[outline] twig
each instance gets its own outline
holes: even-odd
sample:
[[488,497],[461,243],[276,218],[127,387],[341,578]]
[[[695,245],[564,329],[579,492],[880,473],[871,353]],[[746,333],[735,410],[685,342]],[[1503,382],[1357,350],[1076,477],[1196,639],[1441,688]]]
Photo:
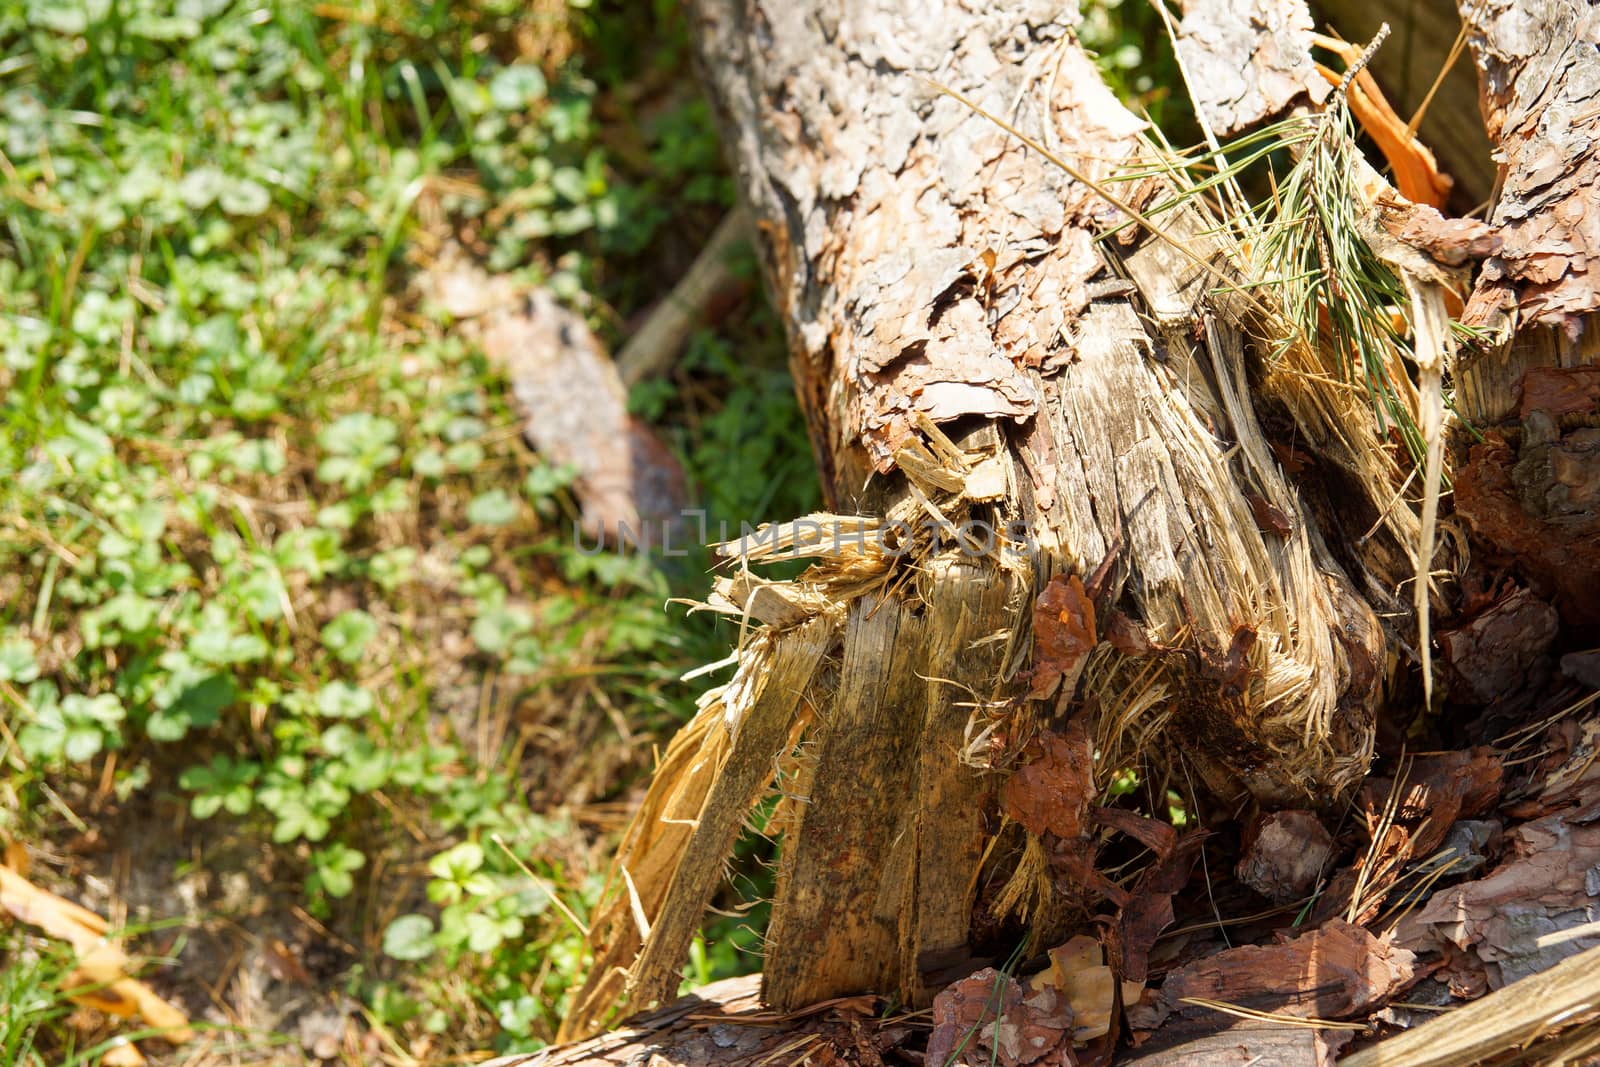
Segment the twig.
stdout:
[[666,371],[713,306],[742,281],[728,263],[730,251],[749,238],[751,229],[746,211],[737,207],[725,217],[684,276],[658,305],[616,356],[617,372],[627,387]]
[[1390,25],[1385,21],[1380,26],[1374,37],[1345,73],[1337,87],[1335,95],[1339,97],[1345,96],[1355,78],[1367,65],[1390,34]]

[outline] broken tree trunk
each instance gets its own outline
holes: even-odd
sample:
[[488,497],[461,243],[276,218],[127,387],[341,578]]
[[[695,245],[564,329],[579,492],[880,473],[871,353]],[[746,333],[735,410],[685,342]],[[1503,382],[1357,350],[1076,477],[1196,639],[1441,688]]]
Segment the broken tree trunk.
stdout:
[[[703,70],[757,231],[769,288],[788,328],[795,377],[833,513],[763,530],[723,550],[737,564],[704,605],[741,620],[736,670],[668,749],[620,851],[613,885],[592,926],[596,961],[563,1032],[571,1038],[599,1029],[620,1003],[635,1011],[666,1002],[749,811],[769,789],[782,796],[768,827],[782,842],[762,996],[780,1010],[872,989],[917,1006],[1019,937],[1046,948],[1097,909],[1129,898],[1093,864],[1108,818],[1091,807],[1122,767],[1152,768],[1151,795],[1202,788],[1229,807],[1335,807],[1364,776],[1382,701],[1417,630],[1407,591],[1422,530],[1408,466],[1321,344],[1291,336],[1269,290],[1248,288],[1245,259],[1195,199],[1146,218],[1182,184],[1106,86],[1053,4],[929,9],[897,0],[844,4],[698,0],[692,18]],[[1523,181],[1511,156],[1494,220],[1511,235],[1483,273],[1467,314],[1551,318],[1565,333],[1520,334],[1462,372],[1462,394],[1500,395],[1524,348],[1577,359],[1583,303],[1584,246],[1557,265],[1560,226],[1589,226],[1580,194],[1551,198],[1530,182],[1593,181],[1590,157],[1563,139]],[[1513,43],[1555,53],[1554,38],[1502,40],[1486,29],[1473,44],[1496,100],[1496,69],[1531,65],[1593,91],[1585,56],[1513,55]],[[1245,125],[1304,98],[1321,76],[1277,44],[1247,69],[1263,82],[1292,60],[1298,87],[1227,124]],[[1491,130],[1503,147],[1554,137],[1514,92]],[[1558,31],[1592,41],[1593,18],[1538,0]],[[814,561],[797,581],[767,582],[748,567],[784,557]],[[1396,353],[1389,374],[1399,404],[1420,411],[1417,390]],[[1277,31],[1308,49],[1309,16],[1291,3]],[[1410,218],[1374,171],[1362,178],[1375,200]],[[1547,479],[1572,489],[1546,435]],[[1407,264],[1417,248],[1375,232]],[[1194,3],[1183,22],[1192,37],[1207,4]],[[1571,108],[1566,123],[1593,122],[1600,111]]]
[[1457,369],[1461,417],[1482,436],[1458,435],[1461,457],[1455,508],[1481,540],[1512,562],[1538,594],[1555,606],[1569,626],[1600,623],[1600,343],[1593,319],[1600,306],[1600,65],[1600,8],[1581,0],[1460,0],[1471,52],[1480,73],[1480,107],[1500,165],[1499,191],[1489,215],[1500,245],[1477,279],[1462,322],[1489,332],[1495,342]]
[[[1169,766],[1226,797],[1314,807],[1338,802],[1364,774],[1388,661],[1366,589],[1394,590],[1397,574],[1345,572],[1269,448],[1250,397],[1260,298],[1223,286],[1242,269],[1194,210],[1167,212],[1161,238],[1136,230],[1097,242],[1124,214],[1095,187],[1148,158],[1150,146],[1051,5],[929,12],[892,0],[841,6],[705,0],[693,12],[702,64],[760,236],[769,286],[789,328],[796,379],[834,512],[842,513],[733,550],[746,561],[793,552],[820,560],[809,576],[781,590],[745,577],[721,583],[718,607],[766,624],[741,650],[737,673],[671,748],[620,856],[617,896],[596,925],[597,960],[567,1033],[591,1031],[623,995],[634,1008],[665,1000],[746,812],[776,772],[788,797],[764,994],[785,1008],[860,989],[893,990],[918,1005],[973,955],[975,909],[1050,931],[1082,915],[1096,896],[1051,890],[1052,869],[1070,868],[1089,834],[1085,813],[1096,789],[1158,735],[1184,739]],[[1399,472],[1361,457],[1386,453],[1342,393],[1280,374],[1264,385],[1342,469],[1391,558],[1401,558],[1416,517],[1388,504]],[[1070,720],[1092,752],[1067,818],[1038,822],[997,808],[995,752],[1017,754],[1035,732]],[[1080,181],[975,109],[1025,130],[1084,172]],[[1152,178],[1112,195],[1147,205],[1167,190]],[[1100,641],[1096,609],[1116,613],[1120,648]],[[1054,614],[1037,615],[1035,593],[1053,586],[1063,599]],[[1378,551],[1352,562],[1384,568]],[[1106,568],[1090,594],[1081,577]]]
[[[1454,364],[1453,511],[1471,533],[1478,577],[1513,572],[1537,597],[1505,589],[1487,600],[1531,600],[1525,619],[1550,611],[1549,629],[1521,625],[1515,640],[1484,643],[1447,636],[1441,647],[1463,701],[1515,705],[1526,694],[1473,682],[1474,675],[1514,675],[1520,647],[1547,649],[1554,634],[1555,609],[1568,626],[1591,626],[1600,620],[1600,444],[1594,425],[1600,409],[1600,340],[1590,320],[1600,307],[1600,279],[1590,267],[1600,256],[1600,213],[1593,195],[1600,172],[1595,140],[1600,134],[1600,12],[1582,0],[1460,0],[1459,16],[1441,0],[1423,0],[1401,14],[1363,0],[1346,0],[1327,11],[1338,29],[1359,41],[1385,18],[1400,18],[1400,39],[1380,50],[1372,65],[1392,83],[1408,83],[1411,104],[1427,99],[1418,87],[1446,68],[1429,111],[1442,157],[1470,176],[1478,167],[1465,161],[1473,140],[1459,133],[1470,110],[1447,86],[1475,73],[1481,114],[1469,118],[1485,128],[1497,173],[1485,224],[1435,216],[1415,190],[1415,205],[1391,194],[1380,198],[1381,225],[1388,235],[1428,256],[1432,265],[1455,273],[1462,309]],[[1310,17],[1303,4],[1263,1],[1252,16],[1221,0],[1190,0],[1179,45],[1200,77],[1200,111],[1226,133],[1260,122],[1287,107],[1311,57]],[[1254,56],[1253,84],[1279,88],[1276,98],[1242,94],[1228,77],[1242,49]],[[1425,174],[1433,161],[1426,147],[1417,142],[1403,147]],[[1419,58],[1421,68],[1404,73],[1396,68],[1396,55]],[[1420,169],[1390,155],[1398,181]],[[1485,596],[1477,599],[1443,606],[1481,612]],[[1450,182],[1436,179],[1431,183],[1441,206]],[[1455,38],[1462,58],[1453,62],[1446,38]],[[1354,96],[1377,84],[1358,77]],[[1504,661],[1461,664],[1460,656]]]

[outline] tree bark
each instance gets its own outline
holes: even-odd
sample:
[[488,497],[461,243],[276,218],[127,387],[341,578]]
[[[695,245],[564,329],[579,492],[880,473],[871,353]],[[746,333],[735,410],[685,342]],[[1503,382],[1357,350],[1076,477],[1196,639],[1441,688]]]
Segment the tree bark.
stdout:
[[[732,681],[707,693],[699,716],[670,747],[622,848],[612,888],[592,927],[597,959],[564,1034],[592,1033],[621,1000],[636,1010],[666,1001],[749,808],[776,782],[782,847],[762,997],[780,1010],[872,989],[923,1006],[943,982],[972,970],[1001,930],[1049,941],[1118,890],[1094,875],[1090,808],[1118,769],[1144,761],[1193,798],[1198,787],[1232,807],[1336,806],[1366,773],[1378,716],[1416,627],[1402,592],[1420,527],[1399,466],[1363,407],[1310,346],[1289,347],[1272,363],[1271,299],[1237,287],[1245,269],[1197,206],[1102,236],[1172,191],[1163,178],[1106,185],[1155,158],[1138,120],[1113,98],[1055,4],[950,5],[696,0],[691,13],[703,73],[757,231],[769,290],[788,328],[795,379],[833,513],[730,548],[743,563],[800,555],[816,565],[796,583],[721,578],[707,606],[751,622]],[[1551,294],[1548,244],[1580,194],[1549,203],[1517,183],[1513,163],[1494,220],[1528,237],[1507,247],[1468,308],[1560,317],[1560,349],[1592,306]],[[998,786],[1043,735],[1089,754],[1038,824]],[[1538,102],[1502,104],[1501,145],[1525,131]],[[1488,30],[1474,46],[1487,70],[1520,61]],[[1284,25],[1291,41],[1310,24],[1302,12]],[[1527,7],[1556,11],[1564,0],[1528,0]],[[1588,77],[1584,57],[1563,76]],[[1587,267],[1575,254],[1563,279]]]
[[1479,538],[1513,563],[1538,593],[1553,603],[1571,626],[1600,624],[1600,430],[1594,429],[1600,407],[1600,333],[1592,320],[1600,305],[1600,70],[1600,9],[1582,0],[1461,0],[1470,47],[1480,75],[1480,106],[1500,165],[1499,192],[1489,216],[1503,242],[1478,278],[1462,321],[1492,331],[1497,342],[1458,369],[1462,418],[1483,436],[1461,435],[1462,468],[1456,491],[1457,509]]

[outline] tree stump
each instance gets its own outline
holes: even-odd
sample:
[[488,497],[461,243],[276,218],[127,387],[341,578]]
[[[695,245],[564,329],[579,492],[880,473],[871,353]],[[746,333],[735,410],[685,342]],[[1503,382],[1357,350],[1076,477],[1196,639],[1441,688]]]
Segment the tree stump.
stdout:
[[[1145,216],[1175,191],[1143,126],[1109,91],[1057,5],[1034,3],[933,7],[892,0],[833,3],[695,0],[691,17],[701,68],[758,234],[768,288],[787,327],[795,376],[831,513],[759,532],[724,550],[738,566],[706,602],[747,624],[732,681],[705,694],[699,715],[670,746],[622,847],[610,892],[592,927],[596,961],[563,1033],[590,1034],[616,1009],[665,1003],[747,813],[769,787],[780,791],[781,855],[762,998],[779,1011],[870,990],[924,1006],[943,982],[974,969],[1004,929],[1046,944],[1118,891],[1094,873],[1091,806],[1120,768],[1151,760],[1175,787],[1235,806],[1324,808],[1339,804],[1365,774],[1384,697],[1411,660],[1417,624],[1402,586],[1415,571],[1421,507],[1404,493],[1409,465],[1317,344],[1285,344],[1270,295],[1248,289],[1249,269],[1197,202]],[[1515,0],[1543,29],[1525,56],[1497,18],[1514,0],[1491,0],[1471,38],[1505,165],[1493,219],[1504,239],[1467,305],[1472,322],[1526,327],[1457,371],[1461,411],[1486,422],[1527,406],[1529,369],[1593,362],[1593,278],[1595,160],[1594,54],[1561,43],[1595,38],[1595,13],[1574,0]],[[1583,618],[1593,571],[1563,570],[1516,538],[1593,527],[1596,390],[1584,369],[1555,385],[1559,410],[1486,459],[1474,449],[1457,485],[1468,521],[1562,590],[1569,615]],[[1041,814],[1000,788],[1014,768],[1061,751],[1059,794]],[[815,561],[799,580],[768,583],[747,568],[778,557]],[[1307,61],[1290,90],[1240,124],[1305,102],[1318,77]],[[1542,85],[1552,77],[1573,132],[1551,142]],[[1310,17],[1293,2],[1275,32],[1307,51]],[[1403,403],[1419,403],[1403,366],[1394,375]],[[1196,2],[1183,25],[1193,35],[1208,5]],[[1278,77],[1272,60],[1246,74]]]

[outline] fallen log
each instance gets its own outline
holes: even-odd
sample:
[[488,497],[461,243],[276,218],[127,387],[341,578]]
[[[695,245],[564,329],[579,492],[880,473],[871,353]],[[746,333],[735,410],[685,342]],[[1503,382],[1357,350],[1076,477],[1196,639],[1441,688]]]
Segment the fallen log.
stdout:
[[[1422,450],[1397,448],[1349,381],[1348,352],[1294,323],[1259,269],[1106,87],[1059,13],[1025,4],[923,13],[891,0],[845,6],[701,0],[692,7],[696,49],[756,229],[768,287],[789,331],[792,366],[832,511],[752,533],[722,550],[735,567],[702,605],[741,620],[735,672],[665,753],[591,927],[596,961],[562,1033],[591,1034],[617,1011],[665,1003],[747,813],[770,788],[784,797],[771,825],[782,841],[762,998],[780,1012],[870,990],[920,1006],[1010,940],[1047,948],[1098,911],[1125,909],[1129,892],[1096,869],[1096,852],[1117,832],[1170,856],[1175,842],[1094,807],[1121,770],[1140,768],[1154,799],[1171,784],[1225,808],[1336,810],[1365,776],[1385,695],[1425,648],[1404,582],[1433,568],[1431,504],[1406,491]],[[1490,413],[1528,350],[1581,361],[1592,346],[1583,249],[1552,262],[1577,193],[1540,200],[1513,160],[1493,221],[1514,236],[1480,274],[1466,314],[1494,343],[1459,372],[1464,406]],[[1440,241],[1429,219],[1356,158],[1363,232],[1406,279],[1416,336],[1374,354],[1394,411],[1424,428],[1428,483],[1438,485],[1440,416],[1424,407],[1406,360],[1414,360],[1435,405],[1454,344],[1417,295],[1454,277],[1439,264],[1482,233]],[[1488,77],[1532,63],[1585,86],[1590,58],[1507,57],[1508,43],[1481,29],[1473,47]],[[1529,101],[1514,98],[1497,133],[1503,145],[1543,145]],[[1594,28],[1556,0],[1529,0],[1530,17],[1587,40]],[[1555,181],[1585,180],[1594,150],[1562,139]],[[795,557],[813,562],[801,578],[780,584],[754,577],[750,566]],[[1568,478],[1583,457],[1552,473],[1568,509],[1595,516]],[[1365,59],[1354,55],[1334,94],[1341,101]],[[1308,107],[1299,88],[1271,106]],[[1549,580],[1585,589],[1581,569]],[[1297,41],[1310,18],[1284,24]]]
[[[779,756],[745,730],[768,712],[752,689],[798,642],[839,666],[798,674],[773,712],[798,729],[805,797],[787,823],[770,944],[809,947],[770,955],[765,995],[786,1008],[858,989],[896,989],[911,1003],[928,1003],[940,972],[967,957],[977,896],[1016,882],[1007,897],[1037,929],[1062,928],[1092,900],[1051,891],[1047,872],[1020,866],[1028,850],[1015,832],[997,850],[992,794],[1002,768],[966,743],[1008,715],[1003,736],[1016,753],[1041,726],[1081,712],[1108,771],[1133,761],[1167,723],[1193,740],[1182,759],[1218,795],[1300,806],[1336,803],[1364,773],[1386,666],[1377,617],[1318,534],[1316,519],[1274,459],[1248,395],[1259,297],[1215,289],[1244,268],[1197,211],[1176,210],[1151,232],[1097,244],[1097,235],[1121,217],[1104,182],[1151,156],[1141,125],[1107,90],[1066,24],[1026,8],[910,20],[889,0],[839,13],[708,1],[695,8],[696,40],[762,242],[767,280],[790,329],[795,374],[833,509],[858,516],[857,545],[815,542],[810,606],[744,645],[734,682],[715,694],[661,772],[618,862],[631,883],[595,926],[599,955],[567,1033],[590,1031],[625,991],[636,1007],[663,1000],[717,877],[697,863],[730,850],[739,819],[765,781],[717,783],[717,766],[748,746],[763,767]],[[1384,453],[1342,396],[1285,376],[1276,385],[1364,483],[1365,505],[1388,545],[1406,537],[1406,508],[1384,510],[1396,470],[1358,457]],[[1104,564],[1100,609],[1116,609],[1142,655],[1100,643],[1089,604],[1082,648],[1056,648],[1041,638],[1035,591]],[[1078,161],[1074,178],[995,123],[1002,112]],[[730,611],[757,614],[751,592],[728,589]],[[1153,180],[1131,195],[1148,204],[1165,188]]]

